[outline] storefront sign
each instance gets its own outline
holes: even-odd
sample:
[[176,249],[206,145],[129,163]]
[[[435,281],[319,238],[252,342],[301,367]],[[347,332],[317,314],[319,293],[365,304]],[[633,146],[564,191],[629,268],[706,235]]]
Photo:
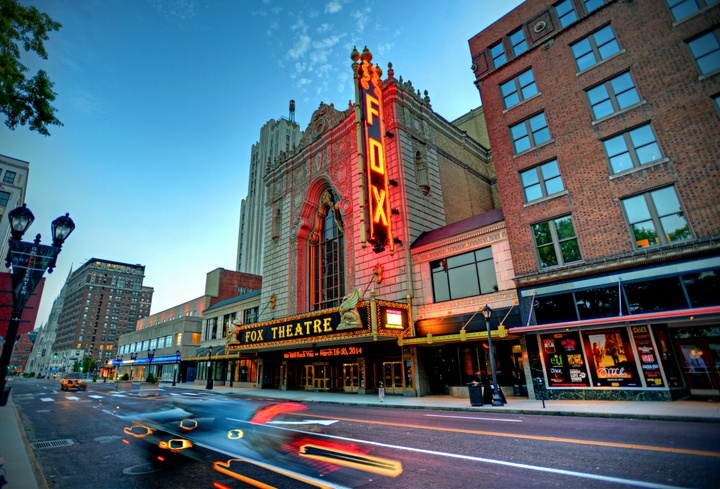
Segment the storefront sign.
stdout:
[[664,382],[662,377],[658,357],[650,333],[650,328],[646,325],[636,326],[631,327],[633,337],[638,353],[642,371],[647,387],[664,387]]
[[380,253],[387,247],[393,253],[393,239],[390,220],[390,207],[388,191],[389,179],[386,165],[382,100],[381,70],[371,63],[372,55],[366,48],[361,56],[357,51],[353,52],[356,88],[356,106],[359,128],[357,132],[359,169],[362,185],[360,198],[361,220],[365,222],[361,234],[361,243],[364,247],[366,239],[373,247],[373,252]]
[[349,347],[343,347],[327,348],[311,349],[285,352],[282,357],[287,360],[292,359],[314,359],[332,357],[354,356],[362,354],[362,347],[356,347],[353,346]]
[[314,339],[330,337],[334,335],[345,336],[369,333],[368,318],[368,306],[358,304],[358,310],[361,322],[359,327],[349,330],[337,330],[341,323],[341,317],[336,309],[331,312],[308,314],[242,327],[236,328],[234,335],[236,343],[228,345],[229,349],[251,346],[260,346],[280,342],[287,343],[312,341]]
[[540,334],[541,349],[547,370],[549,387],[581,387],[589,385],[585,360],[584,361],[579,335],[576,331],[565,333]]
[[586,354],[589,362],[593,385],[603,387],[642,387],[638,375],[633,350],[628,337],[627,331],[624,327],[604,330],[584,331],[583,336]]

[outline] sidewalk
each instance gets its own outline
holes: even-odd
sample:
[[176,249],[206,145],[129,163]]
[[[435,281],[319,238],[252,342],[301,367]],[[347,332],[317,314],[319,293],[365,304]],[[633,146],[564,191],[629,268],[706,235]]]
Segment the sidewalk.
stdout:
[[[690,421],[720,423],[720,402],[697,400],[683,400],[668,402],[600,401],[546,400],[544,408],[542,401],[519,397],[508,397],[507,404],[501,407],[487,406],[471,407],[469,399],[445,396],[406,397],[387,394],[381,403],[377,395],[361,395],[348,393],[270,390],[217,386],[211,392],[240,397],[251,396],[270,399],[291,400],[306,403],[328,403],[346,405],[363,405],[376,407],[414,409],[433,409],[500,414],[511,414],[601,417],[671,421]],[[3,467],[7,473],[8,489],[48,489],[27,439],[11,395],[8,405],[0,408],[0,458],[5,458]],[[179,384],[174,387],[163,383],[161,389],[174,392],[205,391],[205,386],[198,384]],[[135,383],[133,392],[144,393],[139,390],[140,385]],[[98,389],[99,393],[108,394],[106,389]],[[154,396],[155,388],[146,393]],[[93,384],[89,384],[88,390],[93,391]]]

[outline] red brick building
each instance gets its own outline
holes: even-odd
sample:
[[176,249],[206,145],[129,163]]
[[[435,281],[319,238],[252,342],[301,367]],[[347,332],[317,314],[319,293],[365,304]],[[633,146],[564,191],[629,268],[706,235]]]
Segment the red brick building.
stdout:
[[670,399],[692,392],[702,394],[720,389],[720,244],[720,168],[720,4],[710,1],[528,0],[468,41],[477,85],[481,95],[513,260],[524,326],[511,331],[526,334],[526,346],[533,377],[542,377],[560,398]]

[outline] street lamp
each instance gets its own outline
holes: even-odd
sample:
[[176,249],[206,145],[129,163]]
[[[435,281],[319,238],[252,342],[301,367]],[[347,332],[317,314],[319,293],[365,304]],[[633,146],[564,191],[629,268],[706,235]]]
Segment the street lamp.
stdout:
[[68,213],[54,220],[51,225],[53,241],[51,246],[40,244],[40,233],[32,243],[21,241],[22,237],[34,220],[34,214],[24,204],[8,213],[11,229],[8,252],[6,258],[6,267],[12,267],[13,309],[0,359],[0,406],[6,405],[9,396],[10,388],[6,390],[5,383],[9,362],[13,351],[23,309],[45,272],[51,273],[56,264],[56,260],[64,242],[76,227]]
[[212,356],[213,347],[211,346],[210,345],[209,349],[207,365],[207,380],[206,389],[213,389],[212,369],[211,354]]
[[116,358],[116,361],[119,362],[116,366],[115,375],[115,377],[116,383],[119,379],[120,369],[121,364],[122,366],[123,357],[118,355]]
[[146,382],[151,374],[152,375],[151,367],[152,365],[152,361],[154,357],[156,349],[154,347],[152,350],[148,349],[147,352],[147,356],[149,360],[148,375],[146,378]]
[[493,351],[490,322],[493,310],[486,304],[482,311],[485,318],[488,340],[489,355],[493,382],[493,387],[492,406],[503,406],[502,398],[499,393],[499,387],[497,381],[496,371]]
[[176,350],[175,368],[174,370],[173,381],[172,386],[176,386],[176,380],[178,373],[178,363],[180,362],[181,356],[181,352],[178,350]]
[[130,356],[131,362],[132,360],[130,371],[130,382],[133,382],[133,371],[134,363],[138,356],[138,354],[136,353],[131,353]]

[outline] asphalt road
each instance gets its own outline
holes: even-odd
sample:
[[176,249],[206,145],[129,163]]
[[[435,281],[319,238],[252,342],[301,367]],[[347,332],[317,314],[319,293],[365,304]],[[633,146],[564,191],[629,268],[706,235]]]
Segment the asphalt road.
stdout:
[[[409,488],[518,488],[582,487],[587,488],[641,487],[652,488],[679,487],[720,488],[720,425],[716,424],[578,417],[564,417],[452,412],[416,409],[387,409],[307,403],[303,409],[264,419],[261,432],[257,422],[247,423],[247,404],[258,411],[274,403],[233,397],[229,413],[194,415],[204,427],[210,417],[213,423],[238,423],[246,431],[243,450],[233,448],[223,424],[201,433],[175,430],[172,438],[188,437],[195,445],[191,451],[171,453],[169,459],[191,452],[197,464],[182,458],[178,465],[159,463],[144,450],[150,445],[123,432],[135,412],[157,412],[170,402],[204,405],[226,397],[210,392],[176,392],[160,398],[114,393],[112,384],[91,384],[87,392],[60,392],[58,382],[32,379],[14,384],[13,398],[50,489],[105,488],[212,488],[215,481],[232,488],[253,487],[237,480],[237,474],[278,488],[313,487],[326,483],[328,487]],[[316,472],[308,485],[304,476],[294,477],[297,459]],[[213,468],[213,463],[225,463],[239,456],[244,458],[229,465],[229,476]],[[298,446],[310,455],[297,457]]]

